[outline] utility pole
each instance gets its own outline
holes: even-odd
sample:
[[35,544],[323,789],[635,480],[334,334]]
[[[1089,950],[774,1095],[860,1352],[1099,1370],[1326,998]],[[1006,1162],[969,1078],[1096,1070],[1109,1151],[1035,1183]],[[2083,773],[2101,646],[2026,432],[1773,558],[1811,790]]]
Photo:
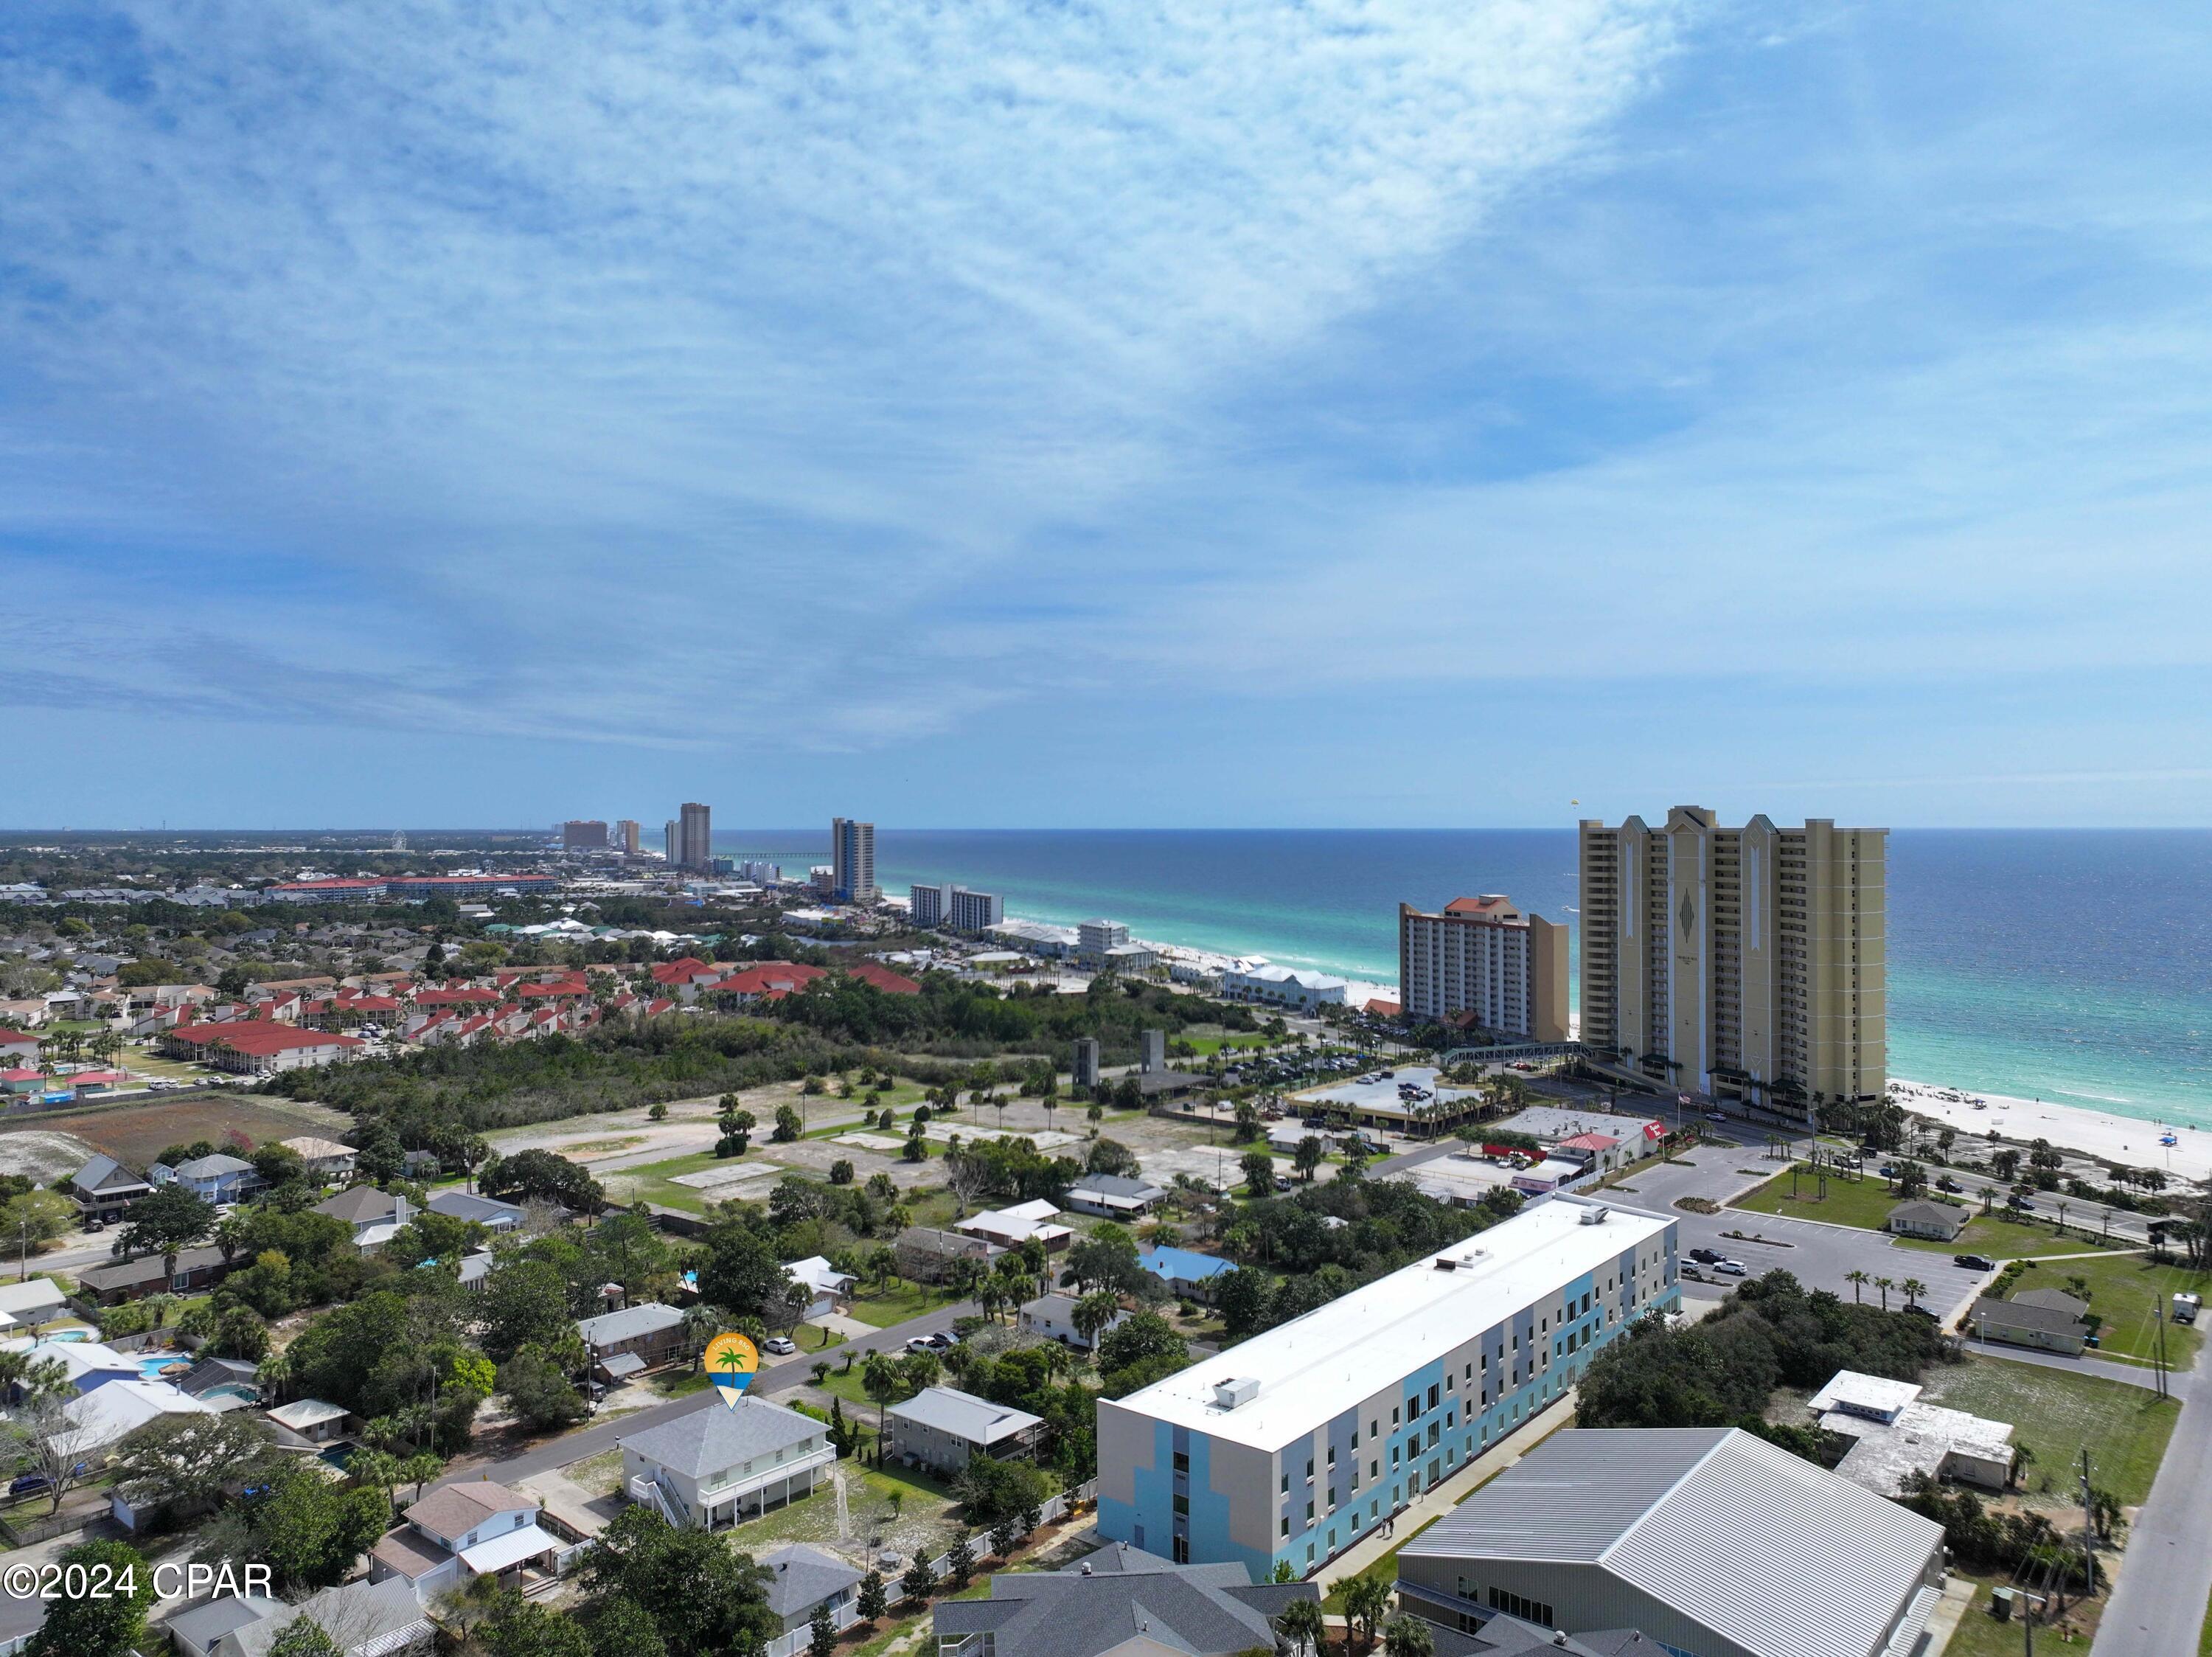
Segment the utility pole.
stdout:
[[2033,1657],[2033,1634],[2035,1617],[2048,1602],[2045,1596],[2034,1594],[2022,1589],[2015,1591],[2015,1603],[2023,1604],[2025,1610],[2021,1619],[2024,1636],[2026,1657]]
[[2165,1331],[2166,1324],[2166,1302],[2162,1296],[2154,1301],[2154,1314],[2156,1321],[2156,1356],[2155,1368],[2158,1382],[2158,1392],[2160,1398],[2169,1397]]
[[2094,1519],[2090,1479],[2090,1459],[2086,1443],[2081,1450],[2079,1482],[2084,1520],[2082,1549],[2086,1579],[2081,1593],[2085,1598],[2095,1591],[2096,1569],[2094,1552]]

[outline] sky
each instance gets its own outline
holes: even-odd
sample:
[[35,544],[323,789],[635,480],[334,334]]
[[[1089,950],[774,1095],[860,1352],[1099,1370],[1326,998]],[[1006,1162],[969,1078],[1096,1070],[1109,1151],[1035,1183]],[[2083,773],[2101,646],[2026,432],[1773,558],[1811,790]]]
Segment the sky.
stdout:
[[857,816],[897,826],[1486,826],[1660,813],[1674,802],[1893,825],[2212,824],[2212,17],[2185,8],[1500,0],[743,8],[641,0],[398,0],[377,8],[82,2],[0,8],[0,696],[2,827],[502,825],[669,814],[697,798],[729,825]]

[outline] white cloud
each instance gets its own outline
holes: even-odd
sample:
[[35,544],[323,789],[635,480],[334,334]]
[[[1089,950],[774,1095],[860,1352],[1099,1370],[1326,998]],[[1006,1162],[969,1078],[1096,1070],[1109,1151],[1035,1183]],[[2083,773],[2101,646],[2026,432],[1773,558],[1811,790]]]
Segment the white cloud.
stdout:
[[[271,663],[297,665],[307,704],[331,651],[360,667],[331,689],[371,695],[382,657],[399,717],[536,731],[553,696],[568,730],[622,738],[724,707],[732,725],[893,740],[1019,691],[998,667],[986,686],[933,641],[933,610],[969,584],[1034,577],[1041,530],[1090,517],[1208,447],[1204,400],[1360,307],[1575,155],[1635,95],[1670,42],[1668,8],[1636,0],[1364,3],[781,9],[738,24],[715,8],[178,6],[146,3],[91,45],[56,35],[0,70],[0,222],[17,279],[0,282],[0,331],[39,387],[31,417],[73,436],[86,459],[41,474],[85,528],[111,529],[116,490],[161,504],[173,544],[142,551],[173,572],[163,627],[132,629],[143,595],[116,593],[106,625],[146,685],[241,700]],[[260,615],[259,660],[173,648]],[[882,664],[888,641],[944,681],[917,699]],[[272,611],[259,593],[298,583],[324,600]],[[0,547],[35,527],[0,506]],[[374,589],[376,630],[347,600]]]

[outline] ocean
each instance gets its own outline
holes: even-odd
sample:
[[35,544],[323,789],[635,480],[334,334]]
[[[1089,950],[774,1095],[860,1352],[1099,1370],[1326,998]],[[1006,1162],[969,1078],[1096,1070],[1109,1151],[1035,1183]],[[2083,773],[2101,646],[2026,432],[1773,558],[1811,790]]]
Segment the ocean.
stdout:
[[[1889,1072],[1896,1076],[2212,1128],[2212,831],[1899,831],[1889,840]],[[878,881],[901,896],[908,884],[954,881],[1003,894],[1009,916],[1065,923],[1101,915],[1125,923],[1138,937],[1395,983],[1396,906],[1402,900],[1434,907],[1455,896],[1498,891],[1551,919],[1575,918],[1576,844],[1571,831],[880,831]],[[793,871],[828,861],[827,830],[717,832],[717,852],[771,858]]]

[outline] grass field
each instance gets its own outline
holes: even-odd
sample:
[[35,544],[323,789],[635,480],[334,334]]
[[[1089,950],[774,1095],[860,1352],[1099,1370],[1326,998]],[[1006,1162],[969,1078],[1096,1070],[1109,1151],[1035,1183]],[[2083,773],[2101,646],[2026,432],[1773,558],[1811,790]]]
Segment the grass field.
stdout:
[[[720,1158],[711,1149],[611,1172],[599,1177],[611,1196],[623,1201],[643,1200],[694,1214],[703,1214],[709,1204],[738,1194],[739,1187],[734,1185],[720,1191],[707,1191],[678,1182],[675,1176],[716,1167],[736,1169],[774,1161],[771,1148],[757,1135],[748,1155],[743,1158]],[[781,1175],[763,1177],[750,1182],[750,1200],[763,1200]]]
[[1973,1357],[1960,1367],[1933,1370],[1928,1379],[1930,1401],[1988,1418],[2014,1422],[2015,1444],[2027,1446],[2035,1459],[2022,1474],[2022,1489],[2037,1497],[2048,1479],[2052,1502],[2073,1501],[2069,1469],[2086,1445],[2090,1453],[2094,1483],[2113,1492],[2124,1504],[2139,1504],[2147,1496],[2180,1408],[2143,1388],[2095,1376],[1988,1357]]
[[955,1302],[959,1298],[955,1293],[929,1286],[903,1282],[886,1290],[870,1289],[855,1295],[849,1303],[849,1315],[880,1330]]
[[[2079,1276],[2087,1284],[2090,1307],[2100,1319],[2098,1333],[2100,1355],[2150,1362],[2156,1349],[2159,1308],[2171,1306],[2170,1296],[2178,1291],[2212,1295],[2212,1273],[2193,1271],[2179,1265],[2157,1266],[2144,1254],[2112,1254],[2080,1259],[2056,1260],[2027,1271],[2021,1279],[2021,1288],[2053,1288],[2071,1293],[2068,1279]],[[2176,1369],[2191,1368],[2203,1337],[2196,1327],[2167,1324],[2166,1330],[2166,1362]]]
[[[1973,1585],[1973,1597],[1945,1649],[1945,1657],[2021,1657],[2024,1643],[2023,1630],[2019,1621],[1999,1621],[1990,1615],[1990,1589],[2002,1580],[1954,1572]],[[2059,1625],[2038,1623],[2035,1636],[2039,1650],[2058,1653],[2080,1652],[2085,1648],[2079,1641],[2070,1644],[2061,1640]]]
[[[1796,1175],[1796,1195],[1792,1196],[1792,1176],[1786,1172],[1729,1205],[1744,1210],[1881,1231],[1888,1214],[1899,1200],[1887,1182],[1875,1176],[1854,1181],[1830,1177],[1824,1198],[1818,1181],[1807,1172]],[[1998,1258],[2027,1258],[2093,1249],[2097,1246],[2072,1236],[2057,1237],[2050,1228],[1995,1215],[1979,1215],[1978,1203],[1962,1203],[1974,1215],[1959,1238],[1950,1242],[1899,1238],[1899,1246],[1936,1253],[1979,1252]]]

